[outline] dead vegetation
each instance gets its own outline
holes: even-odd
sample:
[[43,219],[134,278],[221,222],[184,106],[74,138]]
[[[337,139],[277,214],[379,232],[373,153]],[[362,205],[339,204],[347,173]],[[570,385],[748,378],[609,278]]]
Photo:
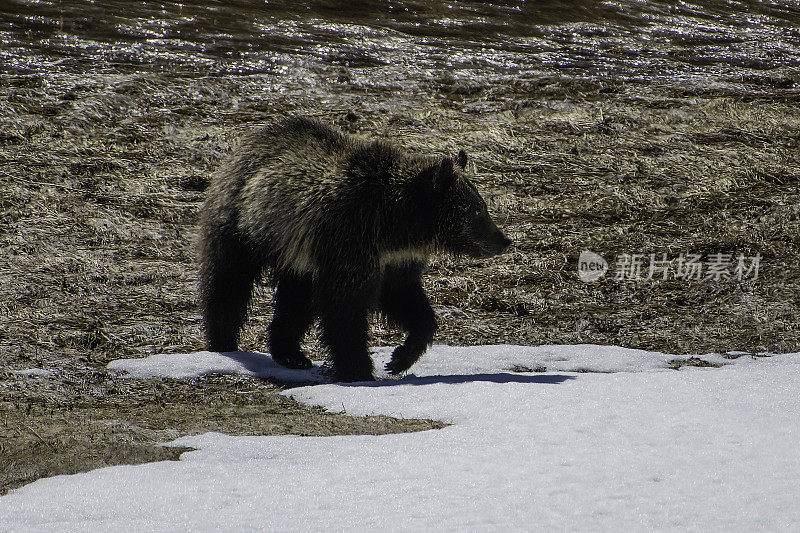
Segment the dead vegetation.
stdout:
[[277,435],[290,434],[312,436],[329,435],[380,434],[443,428],[446,424],[430,420],[399,419],[383,416],[354,417],[300,404],[275,392],[275,388],[265,381],[234,376],[213,375],[191,380],[131,380],[95,374],[92,382],[72,383],[61,375],[56,383],[36,383],[48,378],[28,376],[26,384],[39,391],[17,390],[16,402],[0,401],[0,471],[0,493],[42,477],[73,473],[106,466],[176,459],[189,448],[158,445],[184,435],[214,431],[237,435]]
[[[418,153],[454,154],[463,147],[493,213],[515,244],[512,253],[487,261],[440,257],[432,265],[425,282],[441,321],[437,343],[609,344],[681,354],[719,353],[731,350],[787,352],[800,350],[800,276],[797,263],[800,244],[800,95],[791,69],[748,81],[758,90],[743,92],[620,84],[619,88],[570,78],[456,82],[451,77],[431,78],[412,95],[337,66],[282,75],[195,77],[158,73],[119,74],[53,73],[6,75],[0,78],[0,412],[1,492],[45,475],[78,471],[102,465],[176,457],[177,452],[154,446],[182,434],[199,432],[334,434],[416,430],[439,426],[432,422],[338,416],[303,406],[276,394],[280,386],[248,378],[210,377],[190,382],[164,380],[126,381],[109,374],[104,367],[112,359],[201,349],[194,246],[196,214],[213,169],[245,128],[289,114],[309,114],[369,138],[385,138]],[[616,281],[612,275],[588,284],[577,277],[577,255],[587,248],[611,260],[619,254],[739,253],[762,256],[758,279]],[[243,349],[264,349],[271,311],[270,290],[261,286],[243,340]],[[397,343],[401,335],[375,324],[374,344]],[[49,377],[14,372],[31,368],[47,368]],[[307,348],[321,356],[313,334]]]

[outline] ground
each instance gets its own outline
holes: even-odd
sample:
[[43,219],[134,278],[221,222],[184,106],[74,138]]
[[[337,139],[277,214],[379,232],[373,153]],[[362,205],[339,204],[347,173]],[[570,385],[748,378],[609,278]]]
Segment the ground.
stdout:
[[[800,94],[783,74],[750,80],[753,91],[658,88],[633,83],[615,86],[560,77],[481,85],[436,79],[426,96],[373,86],[367,94],[354,78],[327,73],[318,92],[298,84],[289,91],[267,92],[263,80],[242,76],[198,78],[146,73],[93,76],[24,74],[0,77],[0,181],[0,462],[0,493],[42,476],[90,469],[101,465],[174,458],[178,452],[154,446],[179,436],[213,430],[237,434],[311,434],[376,433],[441,427],[441,423],[325,413],[277,395],[286,385],[246,377],[210,376],[191,381],[122,379],[105,369],[109,360],[202,349],[197,305],[196,221],[198,209],[214,169],[245,129],[291,114],[309,114],[363,137],[387,139],[413,153],[453,154],[464,147],[477,182],[501,228],[516,242],[510,254],[486,260],[437,256],[424,280],[441,323],[437,344],[608,344],[680,354],[701,354],[731,350],[784,352],[800,350],[800,274],[797,263],[800,240]],[[757,280],[615,280],[613,272],[590,284],[577,278],[577,256],[587,248],[611,261],[619,254],[637,254],[726,253],[762,256]],[[265,350],[271,310],[270,288],[261,286],[242,339],[242,349]],[[403,336],[375,323],[373,345],[397,344]],[[310,335],[306,346],[315,358],[323,357],[315,335]],[[50,376],[18,372],[31,368],[50,369]]]

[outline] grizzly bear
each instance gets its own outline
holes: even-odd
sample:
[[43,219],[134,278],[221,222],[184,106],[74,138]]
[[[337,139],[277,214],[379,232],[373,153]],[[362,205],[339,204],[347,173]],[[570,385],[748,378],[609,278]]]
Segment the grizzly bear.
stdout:
[[262,128],[247,136],[212,180],[201,213],[201,251],[200,296],[207,349],[214,351],[235,351],[255,282],[267,271],[276,287],[273,319],[269,329],[269,348],[275,361],[288,368],[310,368],[312,363],[299,347],[306,331],[317,318],[335,377],[341,381],[373,380],[373,363],[368,351],[369,314],[375,311],[408,333],[404,343],[395,349],[386,369],[396,375],[409,369],[431,344],[438,323],[420,280],[431,252],[440,251],[486,258],[505,251],[511,243],[490,218],[484,200],[465,174],[466,156],[463,150],[454,158],[411,157],[383,142],[369,142],[350,136],[308,118],[291,118]]

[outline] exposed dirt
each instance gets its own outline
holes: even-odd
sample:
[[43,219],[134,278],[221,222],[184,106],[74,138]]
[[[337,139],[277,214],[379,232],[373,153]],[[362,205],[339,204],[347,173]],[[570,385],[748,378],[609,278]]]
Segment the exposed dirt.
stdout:
[[301,404],[276,393],[276,388],[265,381],[242,377],[213,375],[194,380],[141,380],[119,379],[97,371],[92,377],[96,382],[69,383],[66,379],[55,380],[59,386],[37,388],[39,378],[27,378],[24,388],[0,404],[0,493],[42,477],[79,472],[105,466],[175,459],[188,448],[157,445],[184,435],[215,431],[239,435],[273,435],[288,434],[307,435],[378,434],[437,429],[446,425],[439,422],[423,420],[401,420],[385,416],[352,417]]

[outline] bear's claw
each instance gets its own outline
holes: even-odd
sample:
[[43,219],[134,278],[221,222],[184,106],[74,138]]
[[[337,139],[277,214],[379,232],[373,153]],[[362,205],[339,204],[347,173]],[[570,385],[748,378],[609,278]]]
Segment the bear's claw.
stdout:
[[280,365],[290,369],[310,369],[313,365],[312,361],[306,356],[302,354],[292,357],[288,357],[279,355],[277,356],[273,354],[273,360]]
[[408,370],[420,357],[421,353],[416,355],[405,345],[400,345],[393,352],[391,361],[385,365],[385,370],[393,375],[398,375]]

